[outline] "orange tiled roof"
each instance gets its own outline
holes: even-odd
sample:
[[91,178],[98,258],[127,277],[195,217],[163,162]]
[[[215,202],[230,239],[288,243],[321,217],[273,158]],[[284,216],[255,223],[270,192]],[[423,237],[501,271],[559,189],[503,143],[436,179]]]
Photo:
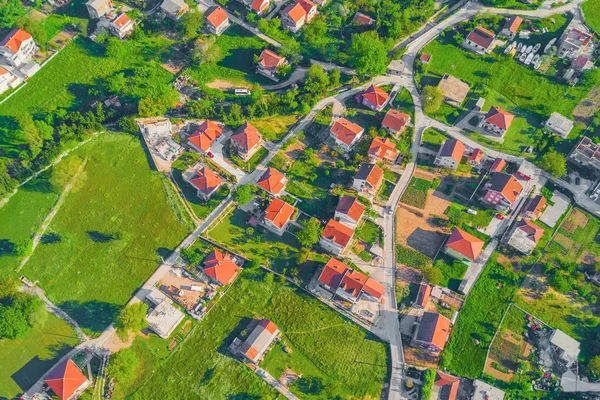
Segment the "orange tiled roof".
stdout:
[[450,248],[459,253],[472,260],[476,260],[484,247],[485,242],[482,240],[466,232],[459,228],[455,228],[446,243],[446,247]]
[[247,122],[245,122],[236,132],[232,137],[231,135],[231,140],[237,143],[246,151],[248,151],[256,146],[260,142],[262,137],[258,131],[254,126]]
[[420,286],[418,294],[417,302],[420,306],[424,308],[427,304],[431,293],[431,286],[428,285],[424,283],[423,282]]
[[523,219],[517,223],[516,228],[522,231],[527,234],[528,239],[536,243],[540,240],[544,232],[544,230],[527,219]]
[[265,328],[266,331],[272,334],[274,334],[277,330],[277,326],[271,321],[267,319],[262,319],[259,324],[261,326]]
[[302,6],[308,17],[308,13],[310,13],[313,9],[317,8],[317,5],[313,2],[309,0],[296,0],[296,2]]
[[478,149],[474,149],[471,155],[469,156],[468,161],[474,161],[478,163],[480,162],[483,156],[483,152],[481,149],[477,148]]
[[507,25],[509,25],[504,28],[508,29],[511,33],[516,34],[517,31],[522,22],[523,21],[521,17],[517,16],[511,16],[507,21]]
[[300,3],[296,2],[296,3],[288,5],[283,11],[283,14],[287,15],[287,16],[297,24],[298,23],[304,18],[306,18],[307,14],[305,9],[304,8]]
[[251,9],[255,11],[260,12],[267,8],[268,7],[270,2],[267,0],[253,0],[252,2]]
[[350,267],[344,263],[335,258],[331,258],[327,263],[319,276],[318,281],[334,289],[338,287],[342,279],[344,274]]
[[221,127],[217,123],[207,120],[205,120],[193,133],[189,136],[188,141],[205,152],[207,152],[215,139],[216,139],[221,135],[223,131]]
[[466,146],[460,141],[456,139],[452,138],[445,141],[442,145],[439,155],[442,157],[450,157],[458,163],[460,163],[465,150],[466,150]]
[[324,268],[319,277],[320,282],[334,289],[340,288],[350,294],[354,297],[358,297],[362,291],[378,299],[382,297],[385,291],[385,287],[375,280],[358,271],[354,270],[347,265],[332,257]]
[[262,65],[264,68],[269,69],[277,68],[282,62],[285,58],[279,56],[271,50],[263,50],[257,62]]
[[523,189],[522,185],[511,175],[499,172],[493,175],[489,183],[490,184],[489,189],[496,192],[500,192],[510,203],[514,203],[518,197],[521,193]]
[[25,31],[21,29],[15,29],[9,33],[1,43],[0,41],[0,46],[5,47],[10,50],[14,53],[17,53],[20,49],[23,42],[31,39],[31,35]]
[[216,28],[220,26],[226,21],[228,20],[228,16],[224,9],[222,7],[218,6],[213,11],[208,14],[206,18],[209,23],[214,27]]
[[338,204],[335,211],[336,213],[340,213],[348,216],[355,221],[359,221],[363,214],[366,208],[360,203],[356,197],[351,196],[347,195],[343,195]]
[[485,120],[486,122],[499,128],[504,130],[508,130],[514,118],[514,115],[495,106],[493,106],[486,115]]
[[495,35],[494,33],[480,26],[478,26],[472,31],[468,34],[467,39],[486,49],[493,43]]
[[351,122],[344,118],[338,118],[331,128],[331,132],[336,136],[336,138],[347,145],[350,145],[360,133],[364,131],[364,129],[358,125]]
[[60,400],[66,400],[70,398],[81,385],[87,381],[87,379],[72,360],[69,359],[62,362],[56,367],[45,377],[44,381],[52,390],[56,394]]
[[366,99],[373,104],[378,106],[382,106],[389,100],[389,96],[384,90],[377,86],[372,84],[362,93],[362,97]]
[[339,245],[343,247],[346,247],[350,241],[354,233],[353,229],[342,224],[334,219],[330,219],[322,233],[323,237],[330,240]]
[[543,208],[544,208],[547,203],[547,201],[545,197],[540,195],[537,195],[537,196],[530,200],[530,201],[527,206],[526,210],[529,212],[533,213],[536,217],[539,217]]
[[370,184],[373,188],[377,188],[381,183],[384,176],[384,172],[378,165],[374,164],[363,164],[355,176],[356,179],[364,180]]
[[496,158],[493,163],[490,169],[491,171],[496,172],[501,172],[504,168],[506,165],[506,161],[500,158]]
[[395,109],[390,109],[386,114],[382,122],[382,126],[387,127],[395,131],[399,131],[407,125],[410,121],[410,116],[407,114]]
[[458,391],[460,384],[460,379],[456,377],[444,373],[438,370],[436,373],[434,384],[441,388],[440,393],[440,400],[455,400],[457,397]]
[[214,191],[223,181],[222,178],[206,167],[202,167],[200,170],[196,171],[195,176],[189,181],[192,185],[205,194],[208,195]]
[[115,19],[113,23],[116,27],[120,29],[122,28],[130,22],[132,21],[127,15],[126,13],[122,13],[117,19]]
[[276,195],[280,193],[284,189],[285,185],[285,177],[282,173],[277,170],[273,168],[268,168],[263,174],[257,183],[257,185],[267,191]]
[[215,249],[205,258],[203,271],[213,279],[224,285],[230,284],[237,272],[240,268],[236,265],[228,254],[224,254],[220,251]]
[[368,155],[374,156],[381,160],[385,159],[394,160],[398,157],[399,153],[396,149],[395,144],[388,138],[383,139],[377,136],[372,142],[368,151]]
[[425,312],[422,316],[418,334],[418,339],[431,343],[441,350],[443,350],[450,331],[451,321],[442,315],[437,313]]
[[279,198],[274,198],[271,202],[264,212],[266,212],[265,219],[271,221],[274,225],[280,229],[282,229],[290,219],[294,212],[294,207]]

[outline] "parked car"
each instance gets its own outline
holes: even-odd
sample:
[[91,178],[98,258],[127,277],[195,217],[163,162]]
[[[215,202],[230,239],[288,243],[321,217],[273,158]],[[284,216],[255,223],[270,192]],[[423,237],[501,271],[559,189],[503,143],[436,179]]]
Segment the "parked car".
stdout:
[[472,215],[477,215],[477,211],[470,208],[467,210],[467,214],[468,213]]
[[246,96],[251,94],[250,90],[245,88],[238,88],[234,90],[235,94],[235,95],[240,96]]
[[387,207],[387,212],[388,214],[392,214],[393,212],[393,208],[390,206]]
[[505,219],[504,215],[503,215],[499,213],[497,215],[496,213],[496,218],[500,219],[498,220],[503,220]]
[[212,152],[208,151],[207,154],[208,157],[212,159],[214,158],[214,154]]

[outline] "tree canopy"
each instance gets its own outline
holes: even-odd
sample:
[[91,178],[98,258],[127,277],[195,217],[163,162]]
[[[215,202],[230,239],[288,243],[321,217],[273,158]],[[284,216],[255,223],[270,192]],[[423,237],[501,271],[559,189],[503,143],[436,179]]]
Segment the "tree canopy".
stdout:
[[553,148],[541,157],[540,162],[540,166],[556,177],[560,177],[566,174],[566,160],[564,155],[556,152]]
[[387,49],[385,45],[380,39],[375,31],[367,31],[367,32],[356,34],[352,36],[351,44],[348,53],[351,66],[355,69],[358,75],[363,76],[376,76],[385,73],[389,62],[387,54]]
[[124,348],[111,356],[110,363],[107,369],[109,376],[117,378],[121,383],[126,382],[130,382],[135,376],[135,372],[139,362],[136,352],[130,348]]
[[242,205],[247,204],[253,197],[252,192],[252,188],[251,186],[246,184],[247,185],[242,185],[237,187],[234,192],[233,196],[234,200],[237,204]]
[[434,86],[425,86],[423,90],[423,105],[424,111],[430,113],[437,112],[441,106],[444,99],[444,95],[443,91],[439,88]]
[[305,227],[297,234],[297,238],[300,244],[306,248],[310,248],[318,242],[319,242],[322,231],[321,225],[317,219],[311,218],[307,223]]
[[122,309],[116,321],[115,325],[117,329],[117,335],[122,339],[126,339],[130,332],[137,332],[147,327],[147,323],[145,319],[148,310],[148,306],[142,302],[131,304]]

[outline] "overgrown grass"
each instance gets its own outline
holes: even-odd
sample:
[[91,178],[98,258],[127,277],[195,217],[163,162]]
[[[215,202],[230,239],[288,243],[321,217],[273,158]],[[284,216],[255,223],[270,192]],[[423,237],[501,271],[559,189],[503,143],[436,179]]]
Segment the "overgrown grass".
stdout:
[[246,161],[243,160],[234,153],[229,153],[229,158],[237,167],[246,172],[250,172],[254,170],[267,156],[269,152],[265,147],[260,147],[252,157]]
[[585,19],[586,24],[591,28],[597,33],[600,33],[600,0],[586,0],[581,6]]
[[425,255],[417,251],[399,244],[396,247],[396,262],[402,264],[406,265],[413,268],[422,269],[426,267],[431,265],[431,259]]
[[278,142],[288,133],[292,125],[295,124],[298,118],[296,114],[290,115],[283,115],[259,119],[248,121],[260,131],[265,140]]
[[382,232],[380,226],[370,220],[366,220],[356,231],[356,237],[361,240],[367,243],[371,244],[380,243],[382,238]]
[[423,209],[425,208],[428,192],[431,187],[432,182],[424,179],[413,177],[410,182],[405,191],[401,199],[401,202],[417,208]]

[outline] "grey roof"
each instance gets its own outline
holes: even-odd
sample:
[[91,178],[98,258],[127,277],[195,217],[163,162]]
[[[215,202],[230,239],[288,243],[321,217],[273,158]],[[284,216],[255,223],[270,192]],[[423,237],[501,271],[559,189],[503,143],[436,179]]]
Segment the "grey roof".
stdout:
[[[256,326],[240,347],[240,350],[255,362],[258,361],[274,340],[279,332],[279,331],[276,327],[273,333],[269,332],[266,325],[271,322],[263,318]],[[250,357],[247,353],[250,348],[254,348],[257,352]]]
[[505,392],[501,390],[486,383],[479,380],[474,380],[474,392],[472,396],[472,400],[503,400],[505,396]]
[[512,177],[512,175],[500,172],[498,172],[493,175],[489,182],[490,186],[488,187],[492,190],[500,192],[504,189],[507,183]]
[[360,168],[355,176],[355,179],[364,180],[366,180],[369,176],[372,170],[376,165],[377,164],[369,163],[364,163]]
[[566,138],[574,126],[574,122],[566,117],[556,112],[554,112],[548,119],[545,124],[546,128],[547,127],[561,136],[561,137]]
[[176,14],[182,9],[186,7],[187,7],[187,5],[184,0],[164,0],[161,6],[161,9],[171,14]]
[[580,350],[580,343],[576,340],[572,338],[560,330],[556,329],[553,334],[550,340],[552,344],[553,344],[562,350],[562,357],[565,361],[572,362],[576,361],[578,357]]

